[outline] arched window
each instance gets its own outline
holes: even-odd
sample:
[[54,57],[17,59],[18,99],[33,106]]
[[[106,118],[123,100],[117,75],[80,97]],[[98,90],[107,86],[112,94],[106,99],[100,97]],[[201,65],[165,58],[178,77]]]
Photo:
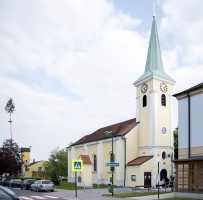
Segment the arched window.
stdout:
[[165,94],[162,94],[161,97],[161,104],[162,106],[166,106],[166,98]]
[[164,150],[162,153],[162,159],[164,160],[166,157],[166,152]]
[[[110,162],[115,162],[115,156],[112,152],[110,155]],[[110,167],[110,171],[113,171],[111,172],[115,171],[115,167]]]
[[147,96],[145,94],[143,97],[143,107],[146,107],[147,105]]
[[96,171],[97,171],[97,156],[95,154],[93,157],[93,168],[94,166],[93,170]]

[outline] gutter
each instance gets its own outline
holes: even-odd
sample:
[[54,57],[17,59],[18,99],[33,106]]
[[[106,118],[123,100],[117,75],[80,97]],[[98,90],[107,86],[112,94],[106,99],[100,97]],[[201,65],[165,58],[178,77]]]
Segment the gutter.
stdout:
[[190,97],[189,92],[187,93],[188,101],[188,158],[192,157],[191,156],[191,110],[190,106],[191,108]]

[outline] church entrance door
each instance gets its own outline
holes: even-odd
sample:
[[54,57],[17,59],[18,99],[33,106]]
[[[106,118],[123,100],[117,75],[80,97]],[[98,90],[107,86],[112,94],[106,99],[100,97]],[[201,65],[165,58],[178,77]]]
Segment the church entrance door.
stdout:
[[144,172],[144,185],[145,187],[150,186],[151,186],[151,172]]

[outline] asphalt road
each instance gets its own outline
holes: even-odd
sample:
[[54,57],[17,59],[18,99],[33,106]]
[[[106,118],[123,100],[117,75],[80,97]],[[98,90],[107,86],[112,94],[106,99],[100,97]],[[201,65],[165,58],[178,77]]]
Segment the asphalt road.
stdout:
[[109,197],[105,197],[101,195],[103,194],[107,194],[108,193],[107,189],[103,189],[99,190],[98,189],[90,190],[92,189],[83,190],[79,190],[78,189],[77,194],[75,190],[65,190],[55,189],[55,191],[53,192],[35,192],[28,190],[22,190],[19,188],[9,188],[21,198],[21,200],[63,200],[70,200],[74,199],[81,200],[104,200],[102,199],[109,200],[113,198]]

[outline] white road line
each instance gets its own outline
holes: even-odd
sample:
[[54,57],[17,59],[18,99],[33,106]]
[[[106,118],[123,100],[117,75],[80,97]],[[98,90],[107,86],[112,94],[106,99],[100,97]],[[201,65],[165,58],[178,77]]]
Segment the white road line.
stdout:
[[51,196],[47,195],[43,195],[43,197],[54,199],[58,199],[60,197]]
[[32,200],[34,199],[24,196],[20,196],[18,197],[22,200]]
[[39,196],[30,196],[31,198],[38,199],[48,199],[40,196]]

